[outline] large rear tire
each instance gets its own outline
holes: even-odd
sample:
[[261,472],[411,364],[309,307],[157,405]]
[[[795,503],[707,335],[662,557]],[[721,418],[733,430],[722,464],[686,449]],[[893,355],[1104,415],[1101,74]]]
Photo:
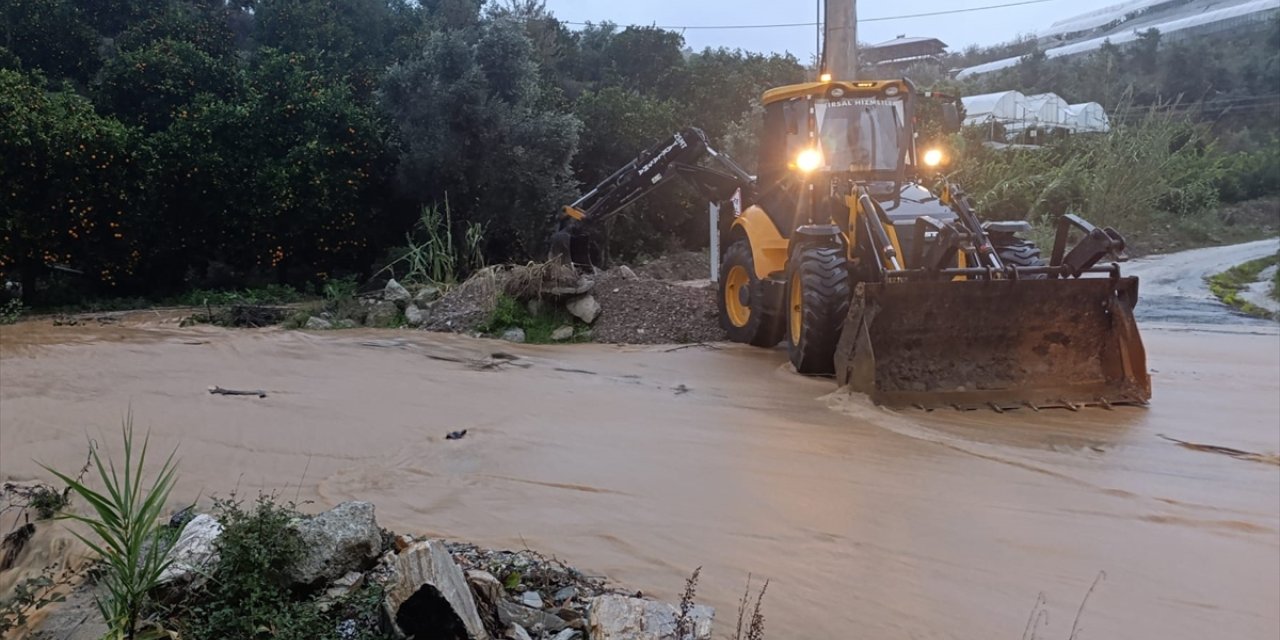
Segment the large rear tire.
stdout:
[[766,297],[763,284],[756,274],[751,249],[748,240],[740,239],[730,244],[724,253],[720,268],[718,297],[721,323],[730,340],[762,347],[773,347],[781,341],[783,328],[775,310],[765,309]]
[[808,375],[832,375],[834,371],[834,355],[849,308],[851,296],[851,285],[846,255],[843,247],[813,246],[802,249],[793,256],[786,290],[787,312],[787,333],[790,359],[798,373]]

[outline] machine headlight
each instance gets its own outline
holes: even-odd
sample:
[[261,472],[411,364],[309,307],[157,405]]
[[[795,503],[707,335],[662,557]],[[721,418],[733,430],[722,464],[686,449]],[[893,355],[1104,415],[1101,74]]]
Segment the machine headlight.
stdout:
[[932,167],[936,167],[942,164],[944,157],[942,151],[939,149],[934,148],[926,151],[923,156],[923,163],[927,166]]
[[823,166],[824,161],[823,156],[820,150],[816,148],[806,148],[799,153],[796,158],[795,166],[803,172],[808,173],[813,171]]

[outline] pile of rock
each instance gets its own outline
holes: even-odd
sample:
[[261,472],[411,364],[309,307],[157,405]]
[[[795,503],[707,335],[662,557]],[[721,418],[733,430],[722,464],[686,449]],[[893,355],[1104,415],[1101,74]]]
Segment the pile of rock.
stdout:
[[310,330],[342,329],[360,326],[386,327],[399,325],[402,317],[410,326],[419,326],[427,319],[424,309],[437,302],[441,295],[441,289],[433,285],[413,285],[411,289],[392,278],[380,289],[359,296],[355,302],[358,306],[353,309],[327,309],[310,316],[303,324],[303,328]]
[[[322,600],[333,602],[366,584],[377,584],[384,592],[382,630],[397,637],[436,638],[468,640],[709,640],[714,612],[707,606],[691,606],[684,618],[674,605],[626,595],[606,587],[604,579],[594,578],[530,551],[510,552],[401,535],[391,538],[377,525],[373,504],[349,501],[323,513],[295,521],[292,526],[305,544],[306,554],[289,575],[296,588],[321,592]],[[169,556],[172,562],[163,580],[175,589],[197,584],[217,561],[217,540],[222,528],[212,516],[201,514],[187,522]],[[357,621],[344,621],[339,626],[355,633]]]

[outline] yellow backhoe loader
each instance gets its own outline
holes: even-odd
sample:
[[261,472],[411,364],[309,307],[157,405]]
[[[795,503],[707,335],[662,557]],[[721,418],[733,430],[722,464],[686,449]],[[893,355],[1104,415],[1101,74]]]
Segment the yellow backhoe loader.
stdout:
[[[580,263],[590,261],[589,228],[672,178],[683,177],[711,202],[726,204],[735,214],[720,230],[723,252],[717,284],[722,323],[731,340],[770,348],[785,340],[792,364],[801,374],[828,375],[881,403],[896,406],[1009,409],[1147,403],[1151,394],[1143,347],[1132,313],[1137,297],[1137,278],[1120,276],[1125,241],[1114,229],[1098,229],[1071,214],[1061,219],[1048,261],[1031,241],[1017,235],[1031,229],[1026,222],[980,222],[963,190],[937,173],[945,160],[937,150],[916,151],[916,100],[939,98],[905,80],[824,81],[767,90],[757,177],[710,147],[702,131],[690,127],[649,149],[569,206],[553,242],[553,252]],[[948,131],[960,129],[956,101],[944,98],[941,109]],[[715,167],[696,164],[708,157]]]

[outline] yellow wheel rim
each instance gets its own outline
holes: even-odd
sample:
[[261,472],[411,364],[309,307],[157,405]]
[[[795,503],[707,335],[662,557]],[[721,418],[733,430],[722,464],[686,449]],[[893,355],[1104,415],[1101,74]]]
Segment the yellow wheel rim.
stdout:
[[724,298],[726,313],[730,322],[736,327],[745,327],[750,320],[751,310],[749,306],[742,304],[741,299],[741,291],[745,288],[750,286],[750,275],[743,265],[734,265],[725,276]]
[[799,344],[803,326],[803,310],[802,301],[803,297],[802,282],[799,273],[794,273],[791,278],[789,289],[789,328],[792,344]]

